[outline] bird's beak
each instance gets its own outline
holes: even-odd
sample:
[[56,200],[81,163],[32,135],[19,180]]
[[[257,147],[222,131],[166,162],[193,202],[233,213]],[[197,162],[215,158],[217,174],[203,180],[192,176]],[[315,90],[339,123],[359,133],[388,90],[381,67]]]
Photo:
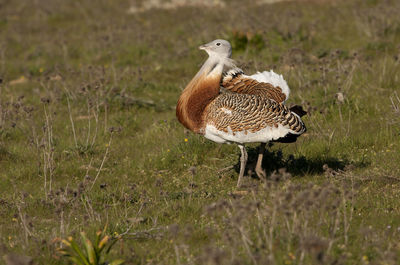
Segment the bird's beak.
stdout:
[[199,49],[202,50],[206,50],[207,46],[206,44],[204,45],[199,46]]

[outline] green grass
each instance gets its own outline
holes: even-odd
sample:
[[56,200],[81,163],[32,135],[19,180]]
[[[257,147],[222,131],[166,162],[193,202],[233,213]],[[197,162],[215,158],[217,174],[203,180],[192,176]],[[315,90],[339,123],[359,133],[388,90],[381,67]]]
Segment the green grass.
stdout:
[[[24,255],[32,257],[35,264],[68,264],[68,260],[58,255],[59,238],[78,237],[81,230],[91,235],[108,224],[107,235],[124,234],[111,251],[109,260],[122,259],[129,264],[395,264],[400,258],[399,242],[400,238],[400,123],[397,97],[400,85],[400,20],[397,14],[399,1],[384,1],[284,2],[271,5],[258,5],[236,1],[226,5],[225,9],[185,7],[174,10],[153,9],[145,13],[127,14],[131,1],[101,1],[96,4],[82,0],[79,5],[63,1],[41,1],[41,5],[14,0],[0,9],[0,129],[0,255]],[[219,145],[184,130],[175,117],[175,105],[181,91],[194,75],[207,56],[196,47],[217,38],[226,38],[234,44],[233,57],[247,73],[271,69],[284,75],[292,90],[289,102],[303,105],[308,111],[305,121],[308,131],[293,144],[273,144],[265,154],[264,165],[270,178],[265,182],[248,176],[242,189],[235,189],[238,174],[239,150],[235,145]],[[257,144],[247,146],[250,166],[256,162]],[[344,102],[336,100],[339,92],[344,94]],[[234,165],[233,169],[222,172],[218,170]]]

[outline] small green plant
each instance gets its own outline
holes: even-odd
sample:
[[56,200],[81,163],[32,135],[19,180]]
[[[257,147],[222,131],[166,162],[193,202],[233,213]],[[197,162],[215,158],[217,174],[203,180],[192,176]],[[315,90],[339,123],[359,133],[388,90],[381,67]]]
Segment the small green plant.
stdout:
[[109,262],[104,260],[106,256],[114,245],[121,237],[114,238],[109,236],[105,234],[106,227],[101,231],[96,232],[96,237],[94,242],[87,238],[86,233],[82,231],[80,234],[84,246],[86,250],[85,252],[83,249],[71,236],[66,239],[63,239],[62,242],[65,246],[57,251],[76,265],[119,265],[124,263],[124,260],[118,259]]

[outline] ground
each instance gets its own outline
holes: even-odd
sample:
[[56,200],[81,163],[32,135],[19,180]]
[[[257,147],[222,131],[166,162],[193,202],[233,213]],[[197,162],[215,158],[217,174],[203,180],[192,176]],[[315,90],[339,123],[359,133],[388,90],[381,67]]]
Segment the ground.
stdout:
[[[109,252],[108,259],[121,258],[128,264],[397,264],[400,259],[400,45],[400,2],[393,0],[313,1],[208,1],[201,5],[188,1],[152,2],[148,4],[124,0],[76,1],[12,1],[0,0],[0,217],[0,255],[24,256],[35,264],[68,264],[68,260],[57,253],[61,238],[78,237],[82,230],[90,236],[107,225],[107,233],[112,236],[124,235]],[[185,130],[175,117],[175,105],[182,90],[206,59],[206,54],[196,47],[217,38],[227,39],[233,44],[233,57],[246,73],[272,69],[286,78],[292,90],[288,104],[301,104],[309,113],[303,118],[308,131],[293,144],[276,143],[268,147],[264,161],[268,176],[267,181],[248,176],[242,188],[236,189],[240,151],[235,145],[219,145]],[[250,158],[249,169],[254,165],[258,146],[254,144],[246,146]]]

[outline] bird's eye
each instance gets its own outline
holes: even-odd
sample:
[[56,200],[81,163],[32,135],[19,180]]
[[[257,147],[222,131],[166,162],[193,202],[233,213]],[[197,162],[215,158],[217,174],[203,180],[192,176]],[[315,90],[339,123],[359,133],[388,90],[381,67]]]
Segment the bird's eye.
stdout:
[[215,44],[218,46],[220,46],[222,44],[218,42],[218,43]]

